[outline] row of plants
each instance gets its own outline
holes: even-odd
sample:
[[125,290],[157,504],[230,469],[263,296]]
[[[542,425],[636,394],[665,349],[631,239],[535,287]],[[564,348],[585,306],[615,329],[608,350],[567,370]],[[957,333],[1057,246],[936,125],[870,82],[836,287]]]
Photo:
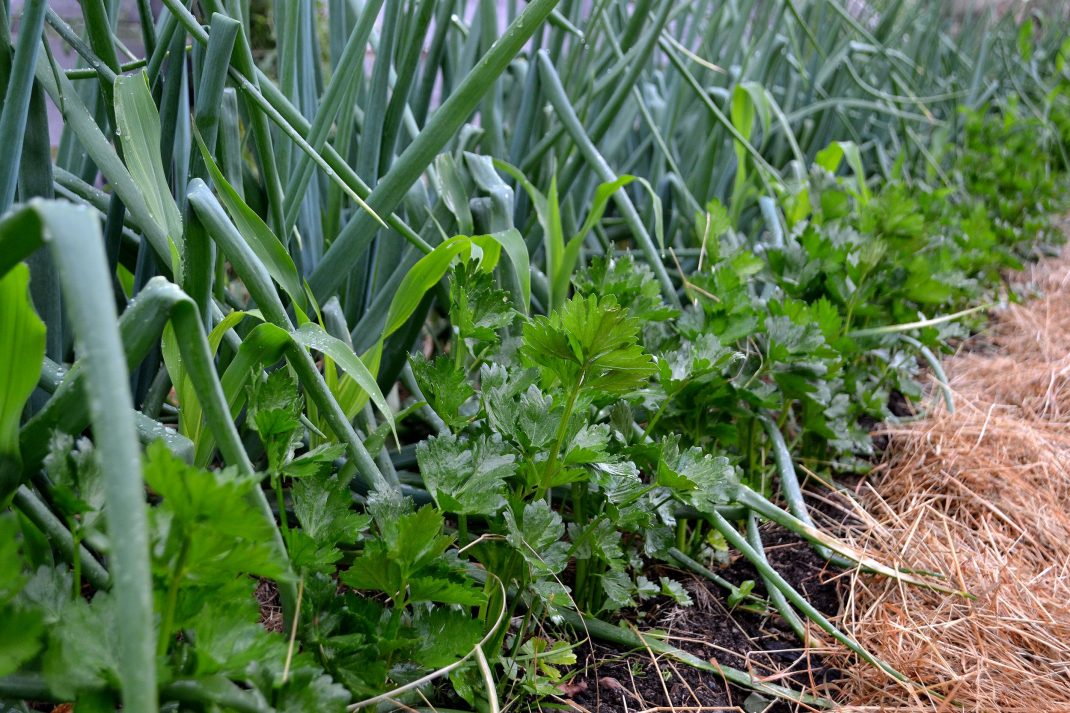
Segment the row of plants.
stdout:
[[[1062,208],[1070,143],[1070,49],[1055,21],[970,18],[953,30],[938,8],[892,1],[859,18],[832,0],[724,3],[533,2],[501,12],[498,2],[276,3],[268,42],[248,3],[165,0],[159,15],[139,2],[144,56],[134,56],[114,34],[119,3],[85,1],[81,34],[41,2],[26,1],[13,43],[6,5],[0,16],[0,134],[10,149],[0,161],[0,451],[0,698],[24,709],[32,702],[75,701],[79,710],[315,710],[529,706],[556,695],[582,642],[592,637],[663,653],[766,695],[823,707],[831,702],[699,659],[624,624],[638,605],[657,596],[689,606],[686,578],[652,574],[660,563],[723,585],[731,604],[782,618],[803,639],[809,622],[894,678],[904,678],[833,626],[767,562],[757,523],[771,520],[804,537],[837,566],[857,566],[964,597],[946,582],[867,559],[813,526],[796,467],[825,482],[868,466],[871,424],[892,418],[891,399],[921,400],[920,371],[982,319],[978,307],[1009,295],[999,276],[1057,243],[1050,216]],[[762,584],[730,585],[713,570],[731,549],[752,563]],[[83,58],[81,67],[63,71],[41,38],[44,26]],[[61,112],[65,128],[53,157],[45,101]]]

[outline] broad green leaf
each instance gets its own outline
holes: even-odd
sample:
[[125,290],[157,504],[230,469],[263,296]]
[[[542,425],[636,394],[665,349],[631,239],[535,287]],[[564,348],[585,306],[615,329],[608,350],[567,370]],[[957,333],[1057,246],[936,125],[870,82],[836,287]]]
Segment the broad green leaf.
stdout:
[[[494,166],[516,180],[528,195],[534,205],[536,216],[543,231],[545,249],[547,256],[547,273],[552,277],[558,273],[565,247],[563,229],[561,224],[559,207],[557,203],[556,176],[552,178],[549,196],[542,194],[519,169],[504,161],[494,159]],[[530,271],[528,271],[527,280],[528,295],[530,295]],[[512,259],[514,254],[507,249]],[[514,261],[514,268],[518,264]]]
[[0,504],[5,503],[18,486],[21,478],[21,459],[19,453],[19,425],[24,405],[36,386],[45,350],[45,326],[38,317],[30,300],[28,287],[30,275],[28,267],[21,262],[0,278],[0,375],[0,439]]
[[[733,146],[737,161],[732,198],[732,210],[737,217],[742,207],[748,177],[747,166],[747,157],[755,150],[751,145],[751,138],[754,128],[754,120],[758,117],[763,132],[763,136],[767,135],[771,119],[769,100],[764,88],[754,82],[746,81],[736,85],[732,92],[730,111],[732,124],[738,134]],[[759,165],[759,170],[763,169],[764,165]]]
[[183,226],[180,213],[169,186],[161,155],[161,131],[159,114],[152,98],[145,71],[129,75],[121,75],[116,78],[114,88],[116,131],[123,148],[123,157],[131,176],[142,191],[150,214],[157,224],[162,228],[181,255],[183,242]]
[[733,90],[731,112],[733,124],[740,133],[749,141],[753,131],[753,121],[757,118],[762,131],[767,133],[771,124],[772,112],[768,95],[764,87],[754,81],[745,81],[738,84]]
[[480,269],[489,273],[497,264],[503,247],[509,256],[523,290],[525,303],[530,299],[530,272],[526,247],[518,231],[511,229],[498,233],[474,236],[458,235],[445,240],[430,253],[422,257],[407,273],[400,284],[390,304],[382,339],[386,338],[402,327],[412,315],[424,297],[446,274],[457,256],[466,260],[478,255]]
[[236,310],[229,313],[221,320],[216,325],[209,334],[208,337],[210,352],[215,355],[226,332],[233,328],[243,320],[246,316],[250,316],[249,312]]
[[663,251],[665,250],[664,219],[662,202],[657,192],[648,180],[642,177],[637,176],[633,179],[644,188],[651,200],[655,237],[658,243],[658,247]]
[[[493,240],[498,243],[508,256],[512,265],[513,270],[522,292],[522,304],[525,305],[525,310],[529,310],[531,291],[530,281],[531,273],[527,248],[519,231],[515,229],[509,229],[503,231],[492,233],[485,237]],[[472,239],[478,243],[480,236]]]
[[613,181],[599,184],[595,191],[591,204],[583,224],[577,234],[572,238],[570,242],[578,239],[582,241],[593,227],[600,221],[613,194],[618,190],[636,180],[635,176],[625,174]]
[[[546,254],[546,267],[548,275],[555,276],[561,274],[565,247],[565,238],[562,223],[556,175],[552,175],[546,201],[548,213],[544,230],[549,226],[549,232],[544,232],[544,247]],[[562,303],[553,303],[551,307],[555,309]]]
[[383,337],[386,338],[401,328],[413,313],[428,291],[434,287],[448,271],[455,257],[470,254],[472,245],[469,236],[457,235],[443,242],[430,253],[421,258],[404,277],[389,307]]
[[199,448],[203,431],[202,408],[183,361],[178,340],[173,325],[169,322],[164,328],[161,338],[161,353],[165,366],[170,377],[179,407],[179,433],[189,438]]
[[835,141],[819,152],[815,158],[817,164],[831,173],[835,174],[843,160],[846,160],[854,174],[857,186],[857,195],[863,204],[868,203],[870,199],[870,194],[866,181],[866,173],[862,163],[861,156],[858,146],[854,142],[848,141]]
[[319,325],[308,321],[293,333],[294,340],[305,347],[319,351],[329,357],[351,378],[357,383],[372,400],[389,424],[397,437],[394,416],[374,377],[362,360],[355,354],[350,346],[329,334]]
[[[245,402],[248,391],[246,387],[254,373],[259,374],[261,368],[279,361],[287,349],[293,346],[293,341],[289,333],[276,325],[262,322],[252,329],[242,342],[238,350],[220,380],[231,418],[236,420]],[[207,465],[215,445],[216,440],[211,430],[205,430],[197,446],[194,463],[203,467]]]
[[[600,221],[613,194],[619,189],[635,180],[634,176],[624,175],[614,181],[602,183],[597,187],[585,220],[579,231],[563,247],[562,253],[555,270],[552,274],[551,296],[551,305],[558,306],[564,303],[584,241],[591,229]],[[657,225],[661,226],[660,201],[655,195],[656,217]],[[664,237],[659,232],[659,244],[664,244]]]

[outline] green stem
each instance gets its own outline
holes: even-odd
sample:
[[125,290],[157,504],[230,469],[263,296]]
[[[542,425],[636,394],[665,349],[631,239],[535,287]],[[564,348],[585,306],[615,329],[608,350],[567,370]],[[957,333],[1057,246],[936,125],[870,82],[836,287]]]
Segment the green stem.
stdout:
[[285,497],[281,475],[277,474],[272,474],[272,485],[275,492],[279,514],[280,528],[284,536],[288,533],[288,520]]
[[453,348],[454,362],[455,368],[459,371],[464,371],[465,367],[466,347],[465,349],[464,341],[459,331],[458,331],[455,336]]
[[[722,577],[687,555],[678,548],[669,549],[669,554],[679,565],[692,572],[709,580],[730,593],[739,591],[737,586]],[[743,598],[764,606],[768,604],[764,599],[753,594],[748,594]]]
[[[581,527],[585,524],[582,487],[581,483],[573,483],[571,489],[574,519]],[[575,584],[578,597],[582,589],[586,589],[586,585],[588,577],[588,561],[583,559],[576,560]]]
[[756,426],[754,417],[750,417],[748,421],[747,450],[747,476],[751,486],[754,487],[756,483],[756,478],[755,474],[757,465],[756,451]]
[[[805,643],[808,639],[805,625],[786,599],[783,593],[766,577],[761,576],[770,601],[784,620],[794,632],[799,640]],[[768,561],[758,527],[757,517],[752,511],[747,518],[747,540],[761,559],[767,563]]]
[[73,598],[79,598],[81,591],[81,556],[80,547],[81,539],[76,520],[72,517],[68,519],[68,526],[71,532],[73,544],[72,555],[73,587],[72,594]]
[[580,389],[578,382],[570,391],[565,406],[552,449],[548,458],[543,480],[537,493],[537,499],[543,498],[548,491],[557,468],[559,458],[568,432],[568,428]]
[[675,392],[671,395],[667,396],[657,411],[647,424],[643,431],[640,441],[645,441],[665,412],[668,406],[677,392]]
[[463,514],[458,514],[458,542],[463,546],[469,542],[467,515]]
[[84,545],[76,544],[74,538],[68,529],[38,497],[24,485],[20,485],[13,498],[13,504],[16,509],[46,535],[52,545],[73,564],[76,550],[77,551],[85,577],[96,590],[106,590],[110,588],[109,574]]
[[177,602],[177,597],[190,547],[190,537],[184,537],[167,591],[165,607],[157,644],[157,656],[164,656],[167,652],[171,639],[171,634]]
[[[192,679],[180,679],[160,686],[159,695],[161,700],[201,704],[214,704],[222,709],[237,711],[241,713],[260,713],[264,710],[261,697],[253,691],[244,690],[231,683],[224,685],[215,685],[215,681],[210,682]],[[68,696],[57,695],[42,675],[29,673],[19,673],[0,677],[0,698],[7,700],[31,700],[41,702],[47,701],[57,703],[71,700]],[[214,706],[204,705],[209,708]]]

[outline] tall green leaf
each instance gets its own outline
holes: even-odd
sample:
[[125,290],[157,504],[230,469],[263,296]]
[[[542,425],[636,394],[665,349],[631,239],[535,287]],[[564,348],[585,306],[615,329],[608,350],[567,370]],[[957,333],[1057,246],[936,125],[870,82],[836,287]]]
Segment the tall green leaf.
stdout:
[[182,218],[169,186],[160,151],[161,135],[160,116],[152,98],[146,75],[143,71],[135,74],[117,76],[114,85],[116,132],[123,148],[124,159],[131,176],[140,188],[148,206],[149,213],[177,248],[180,255],[183,242]]
[[20,418],[25,404],[37,383],[45,348],[45,326],[34,311],[29,295],[29,268],[24,264],[20,264],[0,278],[0,505],[6,504],[21,480],[21,463],[18,438]]
[[21,210],[0,221],[0,272],[11,268],[4,260],[19,260],[47,241],[56,261],[77,344],[85,362],[86,390],[96,447],[100,462],[108,511],[107,526],[112,549],[110,556],[116,602],[123,614],[118,621],[118,669],[124,710],[140,713],[155,713],[158,709],[155,665],[145,665],[155,661],[155,632],[146,507],[132,400],[99,221],[90,209],[65,202],[34,200]]

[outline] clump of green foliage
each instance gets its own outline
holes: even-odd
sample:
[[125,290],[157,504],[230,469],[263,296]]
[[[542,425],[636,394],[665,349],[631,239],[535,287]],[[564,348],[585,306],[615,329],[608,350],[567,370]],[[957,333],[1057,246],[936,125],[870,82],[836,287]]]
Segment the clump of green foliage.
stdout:
[[[73,702],[92,710],[337,711],[390,704],[497,710],[501,699],[535,705],[571,676],[577,642],[589,634],[631,649],[642,645],[765,694],[820,707],[831,704],[613,626],[651,598],[692,604],[681,568],[723,586],[730,606],[781,618],[802,637],[806,619],[894,678],[904,678],[835,627],[766,562],[757,522],[771,520],[809,540],[823,557],[957,595],[943,583],[862,559],[812,526],[795,464],[827,477],[866,470],[873,452],[869,426],[893,418],[892,400],[922,401],[921,370],[979,321],[978,307],[1009,295],[1000,275],[1055,245],[1051,216],[1064,207],[1070,129],[1069,44],[1047,25],[963,21],[953,33],[937,6],[856,19],[832,0],[760,3],[612,2],[597,6],[536,0],[498,16],[497,3],[428,2],[276,3],[269,22],[241,2],[138,4],[143,57],[129,57],[114,33],[118,2],[84,1],[81,35],[39,0],[27,0],[14,39],[6,4],[0,4],[0,214],[0,631],[0,701]],[[733,548],[754,565],[757,580],[734,586],[709,569]],[[62,71],[42,40],[44,23],[81,57],[81,67]],[[251,38],[270,25],[276,40],[268,73],[255,64]],[[58,106],[65,126],[53,156],[45,102]]]

